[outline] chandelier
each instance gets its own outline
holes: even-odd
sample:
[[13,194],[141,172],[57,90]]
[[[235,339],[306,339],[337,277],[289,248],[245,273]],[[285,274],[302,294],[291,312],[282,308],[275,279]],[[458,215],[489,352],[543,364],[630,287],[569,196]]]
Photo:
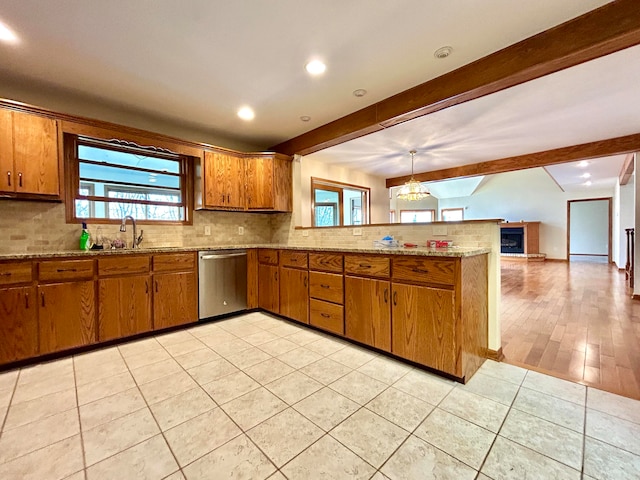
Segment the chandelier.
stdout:
[[415,149],[410,151],[411,159],[411,178],[400,190],[397,195],[397,199],[407,201],[417,201],[425,199],[431,195],[426,188],[424,188],[422,184],[414,178],[414,157],[416,153]]

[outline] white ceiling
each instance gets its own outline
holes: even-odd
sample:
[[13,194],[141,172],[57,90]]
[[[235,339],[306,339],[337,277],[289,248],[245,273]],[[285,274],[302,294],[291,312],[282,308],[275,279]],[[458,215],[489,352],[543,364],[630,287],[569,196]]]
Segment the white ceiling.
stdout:
[[[307,157],[330,163],[338,163],[347,168],[355,168],[388,178],[411,174],[409,150],[416,149],[415,172],[424,172],[487,161],[595,141],[640,132],[640,91],[638,80],[640,76],[640,45],[529,82],[476,100],[452,107],[319,152]],[[600,166],[592,172],[594,186],[610,186],[619,173],[622,164],[619,158],[610,157],[594,163]],[[573,167],[558,166],[547,168],[563,187],[574,188],[579,185],[568,173]]]
[[[603,0],[539,0],[519,3],[512,0],[348,0],[191,0],[184,2],[172,0],[8,0],[0,5],[0,19],[16,32],[21,41],[14,45],[0,44],[0,79],[57,87],[122,108],[211,131],[266,148],[435,77],[607,3]],[[494,116],[496,104],[480,107],[474,111],[436,124],[416,137],[404,130],[373,136],[345,148],[344,152],[368,152],[366,167],[381,175],[395,176],[407,172],[397,155],[410,148],[429,149],[435,153],[418,157],[418,166],[443,165],[453,157],[468,161],[505,151],[517,133],[516,124],[559,103],[554,111],[562,117],[575,118],[562,106],[565,93],[538,91],[533,105],[507,93],[503,100],[509,120]],[[323,76],[311,79],[302,67],[315,56],[324,60],[329,67]],[[247,124],[236,117],[236,110],[246,103],[256,110],[256,118]],[[432,53],[444,44],[455,48],[452,57],[437,61]],[[521,150],[535,148],[543,133],[535,130]],[[491,132],[491,144],[471,146],[475,139],[485,138],[476,132]],[[355,98],[351,91],[362,88],[369,92],[365,97]],[[301,115],[311,116],[311,122],[300,122]],[[601,104],[594,102],[586,111],[591,112]],[[549,143],[561,136],[557,131]]]

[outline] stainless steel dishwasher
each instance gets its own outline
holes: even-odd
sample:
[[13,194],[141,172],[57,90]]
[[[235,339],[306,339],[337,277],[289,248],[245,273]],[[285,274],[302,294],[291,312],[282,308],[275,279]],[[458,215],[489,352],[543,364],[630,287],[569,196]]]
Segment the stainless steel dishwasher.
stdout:
[[247,309],[247,255],[246,250],[219,250],[217,251],[200,251],[198,256],[199,262],[199,319],[203,319],[229,313],[240,311]]

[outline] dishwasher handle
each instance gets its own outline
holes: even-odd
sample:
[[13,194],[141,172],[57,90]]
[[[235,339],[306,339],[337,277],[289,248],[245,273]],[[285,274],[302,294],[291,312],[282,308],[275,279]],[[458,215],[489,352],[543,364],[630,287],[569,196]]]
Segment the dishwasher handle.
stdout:
[[246,252],[241,252],[243,253],[222,254],[218,255],[204,255],[199,258],[203,260],[218,259],[222,259],[236,257],[243,256],[247,256]]

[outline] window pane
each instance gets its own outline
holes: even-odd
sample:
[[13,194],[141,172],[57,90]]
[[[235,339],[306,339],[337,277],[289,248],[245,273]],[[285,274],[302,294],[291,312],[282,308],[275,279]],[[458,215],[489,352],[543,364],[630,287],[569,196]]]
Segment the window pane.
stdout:
[[362,225],[362,208],[364,192],[358,190],[344,189],[343,192],[343,199],[345,208],[344,213],[344,225]]
[[316,204],[315,209],[315,226],[321,227],[324,226],[334,226],[338,225],[337,204]]
[[106,166],[81,163],[80,164],[80,175],[81,179],[101,180],[107,182],[123,182],[147,186],[151,187],[155,186],[176,188],[180,188],[180,177],[132,170],[123,169],[116,166]]
[[78,145],[78,152],[79,159],[90,160],[108,163],[108,164],[155,170],[159,172],[180,173],[180,167],[179,162],[136,154],[116,151],[83,145]]
[[433,222],[433,210],[405,210],[400,212],[400,223],[414,223]]
[[463,209],[448,209],[442,211],[442,220],[445,221],[459,221],[463,220]]

